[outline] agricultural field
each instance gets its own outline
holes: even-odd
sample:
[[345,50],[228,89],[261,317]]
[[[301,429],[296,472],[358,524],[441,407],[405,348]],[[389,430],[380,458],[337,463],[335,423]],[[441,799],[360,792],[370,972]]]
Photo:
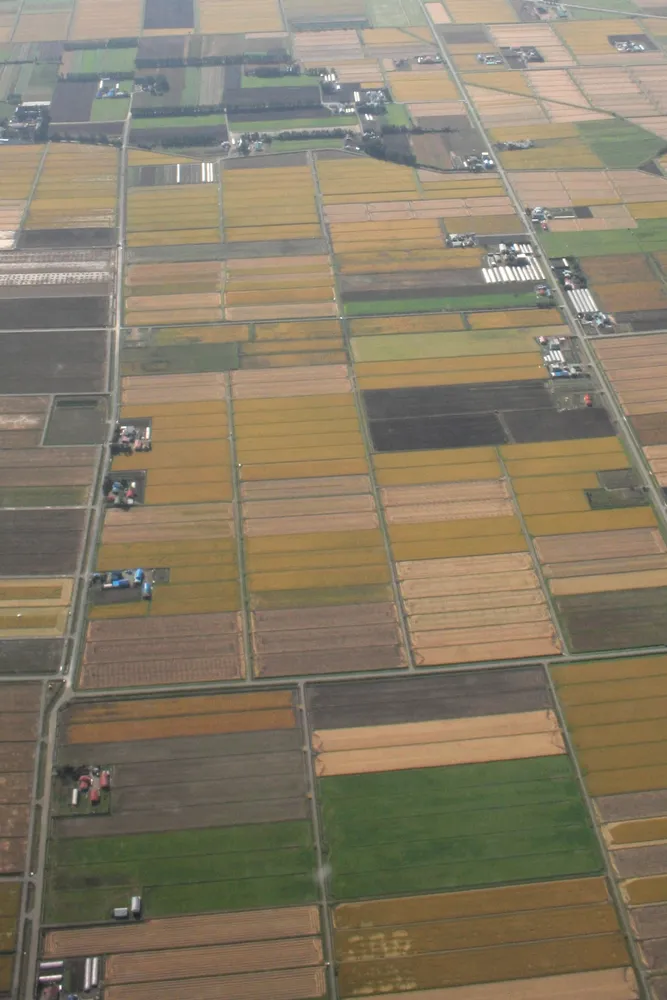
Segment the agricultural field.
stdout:
[[[112,711],[104,702],[75,708],[61,718],[62,736],[56,781],[65,784],[71,771],[90,757],[103,758],[113,777],[107,812],[93,817],[63,807],[54,819],[45,920],[50,925],[82,924],[107,920],[111,909],[131,893],[142,896],[146,919],[139,928],[122,928],[104,939],[104,985],[111,997],[166,995],[175,997],[196,985],[201,996],[236,998],[271,990],[271,996],[315,998],[325,994],[323,955],[314,871],[315,861],[303,744],[295,689],[204,697],[115,702]],[[98,927],[49,931],[44,942],[45,955],[73,959],[102,944]]]
[[652,976],[653,996],[662,997],[667,979],[667,963],[665,959],[666,864],[664,855],[665,791],[666,782],[661,718],[665,683],[665,656],[647,656],[602,660],[554,669],[553,675],[558,693],[609,853],[613,872],[629,910],[631,930],[637,942],[642,959]]
[[550,976],[562,976],[569,996],[634,996],[625,947],[601,872],[602,863],[591,821],[581,799],[541,670],[502,670],[488,676],[463,673],[445,678],[340,683],[308,688],[308,708],[322,816],[332,873],[330,886],[338,985],[340,997],[396,995],[407,981],[416,992],[496,982],[488,996],[508,996],[506,978],[512,979],[513,996],[550,996]]
[[[14,979],[20,908],[23,889],[22,876],[28,865],[28,839],[33,798],[33,787],[42,704],[42,685],[38,683],[3,684],[2,709],[0,716],[0,816],[1,820],[0,859],[0,872],[3,878],[0,888],[0,994],[10,997]],[[5,642],[0,642],[0,671],[3,667]]]

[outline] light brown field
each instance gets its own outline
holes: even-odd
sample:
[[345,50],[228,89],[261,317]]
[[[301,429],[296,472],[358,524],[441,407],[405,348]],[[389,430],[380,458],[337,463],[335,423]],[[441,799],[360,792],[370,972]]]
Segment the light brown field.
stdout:
[[196,990],[197,1000],[265,1000],[269,996],[274,1000],[310,1000],[314,997],[321,997],[325,990],[324,970],[318,968],[195,979],[171,983],[160,982],[154,984],[115,986],[106,991],[107,1000],[182,1000],[183,996]]
[[345,751],[401,747],[445,743],[454,741],[551,732],[558,732],[558,722],[553,713],[545,711],[529,712],[403,724],[370,726],[314,731],[312,735],[312,747],[318,754],[331,754]]
[[559,755],[566,752],[559,730],[553,729],[545,732],[494,737],[484,737],[440,743],[339,751],[334,753],[323,753],[316,758],[315,769],[319,777],[347,774],[374,773],[428,767],[454,766],[481,762]]
[[545,563],[553,563],[572,562],[583,559],[603,559],[615,557],[641,555],[651,555],[667,552],[667,547],[659,531],[651,528],[639,528],[604,532],[584,533],[573,536],[550,537],[546,536],[536,539],[535,546],[541,561]]
[[[510,1000],[554,1000],[638,1000],[639,995],[633,971],[627,966],[616,969],[566,974],[506,982],[479,984],[467,986],[411,991],[411,1000]],[[368,1000],[404,1000],[405,993],[381,993],[368,996]]]
[[157,948],[172,949],[209,945],[268,940],[275,938],[285,939],[311,935],[319,932],[319,914],[316,906],[228,913],[218,913],[145,921],[135,927],[124,926],[104,928],[96,927],[49,931],[44,940],[44,956],[50,958],[85,956],[93,952],[101,952],[103,943],[109,953],[150,951]]
[[138,953],[127,953],[107,959],[105,966],[105,981],[109,984],[151,982],[185,979],[195,976],[231,975],[250,972],[260,972],[265,969],[297,968],[303,966],[321,965],[323,958],[321,941],[315,937],[307,938],[303,937],[277,941],[245,942],[241,944],[226,944]]

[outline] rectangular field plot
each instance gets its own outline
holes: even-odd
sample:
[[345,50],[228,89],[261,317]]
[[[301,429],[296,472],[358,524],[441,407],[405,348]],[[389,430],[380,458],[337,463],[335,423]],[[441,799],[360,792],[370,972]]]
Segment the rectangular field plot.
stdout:
[[198,996],[229,1000],[264,995],[281,1000],[313,1000],[325,994],[325,988],[319,912],[315,905],[294,907],[147,920],[137,927],[99,928],[53,931],[45,935],[43,952],[45,959],[83,957],[91,950],[106,954],[103,975],[106,993],[117,1000],[129,997],[148,998],[159,989],[161,995],[175,998],[192,989]]
[[667,824],[667,764],[662,719],[667,689],[665,682],[667,657],[660,655],[604,660],[555,669],[553,674],[557,690],[604,836],[610,851],[612,865],[630,913],[631,925],[643,960],[651,973],[667,973],[666,945],[667,941],[667,858],[664,841]]
[[0,989],[8,996],[13,982],[13,976],[14,954],[16,946],[17,926],[21,901],[21,885],[17,882],[13,883],[7,882],[0,889]]
[[369,391],[363,393],[375,449],[379,452],[407,451],[434,448],[452,449],[506,444],[511,440],[517,444],[575,438],[603,438],[613,431],[604,408],[558,409],[556,399],[542,380],[534,378],[523,381],[513,380],[432,387]]
[[[186,244],[216,244],[220,242],[220,217],[218,184],[208,184],[142,187],[130,189],[127,196],[127,217],[128,245],[132,247],[181,245]],[[190,315],[190,321],[197,321],[197,317]]]
[[[406,979],[415,985],[414,1000],[436,997],[446,1000],[499,1000],[508,996],[515,1000],[559,1000],[562,996],[577,1000],[636,1000],[636,984],[616,916],[603,878],[580,878],[563,881],[541,882],[436,895],[426,895],[343,904],[334,909],[337,968],[342,997],[367,996],[397,998]],[[398,938],[403,946],[398,954],[393,953]]]
[[295,257],[267,257],[260,259],[240,259],[228,261],[224,298],[227,318],[236,320],[273,319],[313,316],[335,316],[337,311],[334,299],[334,274],[328,255]]
[[658,609],[667,585],[664,563],[665,544],[658,530],[655,516],[618,438],[605,437],[529,445],[507,445],[500,449],[526,528],[531,535],[563,629],[565,643],[572,652],[651,645],[663,642],[664,628]]
[[[21,874],[25,869],[32,799],[33,777],[40,720],[42,689],[39,683],[3,684],[2,706],[0,720],[0,874],[7,876]],[[0,969],[11,969],[11,960],[1,954],[13,951],[19,893],[15,895],[9,886],[0,893],[0,928],[5,923],[6,937],[0,936]]]
[[230,243],[276,241],[288,239],[316,239],[322,236],[315,196],[314,179],[310,167],[297,167],[241,170],[225,169],[222,182],[223,214],[226,241]]
[[[363,390],[395,389],[424,386],[440,386],[442,394],[448,391],[445,386],[463,386],[475,383],[498,383],[511,376],[513,382],[534,380],[547,374],[534,340],[539,333],[556,334],[557,327],[544,329],[540,324],[543,320],[557,322],[558,315],[538,317],[537,310],[510,310],[502,312],[482,312],[459,316],[432,315],[350,320],[352,354],[355,359],[359,388]],[[512,329],[513,323],[528,324],[524,329]],[[436,271],[433,281],[439,279]]]
[[[33,247],[40,231],[59,231],[49,245],[69,246],[68,232],[87,229],[91,235],[95,230],[113,227],[115,221],[118,156],[117,150],[73,145],[49,145],[47,150],[35,191],[31,200],[25,229],[38,232],[31,234]],[[78,238],[78,245],[99,245],[95,242],[90,243],[85,232]]]
[[282,676],[403,667],[406,663],[391,586],[391,577],[371,486],[364,442],[346,366],[324,365],[312,368],[282,368],[268,372],[240,372],[233,375],[234,419],[240,473],[246,578],[250,599],[255,676]]
[[[308,689],[308,709],[328,860],[331,867],[330,894],[334,900],[472,888],[596,873],[602,865],[590,820],[581,799],[541,669],[516,669],[425,678],[341,683]],[[411,976],[416,989],[461,984],[484,979],[484,964],[475,963],[470,978],[452,979],[454,955],[424,960],[423,979]],[[401,975],[396,962],[415,960],[416,953],[386,954],[386,967],[380,949],[372,978],[376,992],[399,988],[399,979],[382,978]],[[359,939],[361,965],[346,967],[342,996],[363,993],[355,971],[362,972],[372,955],[363,955],[363,933]],[[457,947],[436,934],[428,951],[440,952]],[[544,974],[557,970],[546,966],[512,976]],[[339,951],[338,961],[355,960]],[[619,952],[615,964],[625,963]],[[575,965],[560,971],[587,967]]]
[[57,778],[56,812],[49,866],[47,922],[60,923],[106,920],[113,906],[124,905],[127,894],[142,894],[147,917],[159,917],[208,911],[300,904],[315,900],[314,857],[308,805],[303,739],[297,723],[294,691],[117,702],[74,707],[61,721],[60,768],[98,759],[110,770],[112,786],[98,815],[70,808],[67,778]]
[[661,486],[667,485],[667,394],[664,385],[664,373],[667,368],[667,355],[659,337],[645,336],[624,338],[595,344],[595,350],[626,412],[631,420],[655,475]]

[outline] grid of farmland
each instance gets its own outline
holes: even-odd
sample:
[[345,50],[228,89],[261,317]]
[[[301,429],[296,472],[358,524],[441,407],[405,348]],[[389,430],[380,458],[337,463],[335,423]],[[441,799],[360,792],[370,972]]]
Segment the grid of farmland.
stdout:
[[[381,1000],[667,1000],[667,762],[665,758],[667,399],[664,330],[667,325],[667,39],[660,0],[535,5],[513,0],[141,0],[4,0],[0,14],[0,122],[10,118],[18,101],[50,103],[40,142],[0,146],[0,705],[0,996],[18,1000],[44,960],[66,994],[87,995],[84,968],[95,956],[104,1000]],[[116,422],[151,447],[103,449]]]

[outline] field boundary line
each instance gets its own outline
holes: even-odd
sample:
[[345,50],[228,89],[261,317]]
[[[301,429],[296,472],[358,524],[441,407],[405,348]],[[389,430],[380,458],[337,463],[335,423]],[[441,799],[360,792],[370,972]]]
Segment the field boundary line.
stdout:
[[323,824],[320,816],[317,792],[317,781],[314,769],[314,755],[311,748],[306,695],[306,681],[300,681],[297,686],[301,719],[301,728],[304,741],[304,765],[306,772],[311,811],[311,821],[315,844],[315,850],[318,869],[316,879],[320,897],[321,919],[321,931],[324,948],[326,976],[329,988],[330,1000],[337,1000],[338,995],[335,967],[335,952],[333,926],[329,902],[330,894],[328,890],[330,874],[325,856],[323,830]]
[[251,612],[245,564],[245,547],[243,529],[243,516],[239,469],[234,428],[234,415],[231,376],[227,370],[224,375],[228,425],[228,434],[230,449],[230,460],[232,467],[232,504],[234,524],[237,542],[237,557],[241,605],[242,639],[245,664],[245,677],[240,679],[246,683],[252,683],[254,675],[253,671],[254,659],[251,637],[251,629],[250,620]]
[[498,460],[509,491],[515,514],[521,526],[535,570],[545,597],[556,633],[564,653],[567,657],[570,651],[556,611],[555,605],[540,563],[534,541],[527,528],[524,515],[521,510],[515,490],[505,462],[498,447],[497,452]]

